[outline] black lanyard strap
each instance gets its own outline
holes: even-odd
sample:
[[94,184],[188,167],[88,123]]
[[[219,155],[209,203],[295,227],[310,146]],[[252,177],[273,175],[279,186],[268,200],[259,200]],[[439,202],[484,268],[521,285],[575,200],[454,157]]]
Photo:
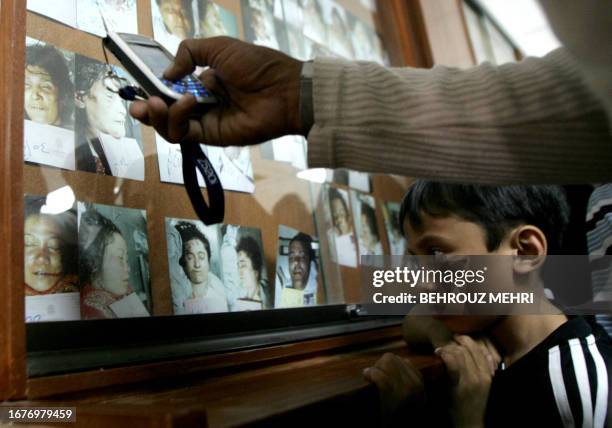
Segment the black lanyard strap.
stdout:
[[[183,176],[185,186],[193,207],[200,220],[207,225],[219,223],[223,221],[225,208],[224,193],[220,180],[213,166],[198,144],[181,143]],[[208,195],[208,205],[206,204],[199,186],[196,170],[199,170],[205,181]]]

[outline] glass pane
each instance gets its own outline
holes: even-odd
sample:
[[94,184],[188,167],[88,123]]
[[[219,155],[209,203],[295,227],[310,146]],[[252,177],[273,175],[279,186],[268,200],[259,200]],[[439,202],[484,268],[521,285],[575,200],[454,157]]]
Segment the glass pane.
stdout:
[[303,137],[287,136],[258,146],[221,148],[202,145],[225,189],[226,213],[224,224],[206,226],[197,219],[183,186],[182,150],[128,116],[129,105],[117,96],[117,81],[106,78],[109,71],[135,85],[135,80],[112,58],[108,66],[98,37],[104,34],[100,9],[108,26],[116,31],[142,34],[158,41],[173,53],[183,38],[227,35],[274,48],[301,59],[325,56],[385,62],[387,57],[376,29],[377,11],[373,1],[289,0],[225,0],[213,1],[150,0],[62,2],[62,8],[49,8],[47,2],[30,1],[26,44],[24,133],[25,263],[26,314],[27,322],[235,312],[358,302],[360,297],[359,255],[403,251],[394,219],[407,181],[401,178],[375,177],[353,171],[306,171],[307,142]]

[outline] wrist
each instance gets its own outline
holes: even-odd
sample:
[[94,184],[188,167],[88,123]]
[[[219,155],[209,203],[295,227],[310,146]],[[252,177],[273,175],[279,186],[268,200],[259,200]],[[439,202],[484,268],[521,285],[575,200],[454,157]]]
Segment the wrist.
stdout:
[[301,115],[300,114],[300,99],[301,75],[304,62],[293,59],[292,58],[288,68],[286,88],[287,113],[287,134],[303,135]]

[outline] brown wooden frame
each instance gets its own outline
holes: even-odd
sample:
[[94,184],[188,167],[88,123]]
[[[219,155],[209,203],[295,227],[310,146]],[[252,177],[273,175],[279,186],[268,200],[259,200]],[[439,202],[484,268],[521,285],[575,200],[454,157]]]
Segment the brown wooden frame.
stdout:
[[24,311],[23,266],[23,105],[25,30],[26,2],[21,0],[3,0],[0,12],[0,98],[0,268],[4,279],[0,288],[0,400],[21,398],[25,396],[26,373],[26,353]]

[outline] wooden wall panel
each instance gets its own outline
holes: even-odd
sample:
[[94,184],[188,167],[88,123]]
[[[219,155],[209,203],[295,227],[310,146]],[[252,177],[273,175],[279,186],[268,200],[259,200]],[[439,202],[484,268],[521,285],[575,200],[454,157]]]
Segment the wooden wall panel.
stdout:
[[435,64],[460,67],[468,67],[474,65],[475,61],[464,20],[462,6],[462,0],[419,0],[422,10],[433,60]]
[[0,400],[23,397],[25,390],[26,369],[25,364],[25,327],[23,279],[23,194],[22,171],[23,147],[22,143],[24,74],[22,68],[24,54],[25,2],[20,0],[2,0],[0,19],[0,95],[0,270],[2,277],[0,284]]

